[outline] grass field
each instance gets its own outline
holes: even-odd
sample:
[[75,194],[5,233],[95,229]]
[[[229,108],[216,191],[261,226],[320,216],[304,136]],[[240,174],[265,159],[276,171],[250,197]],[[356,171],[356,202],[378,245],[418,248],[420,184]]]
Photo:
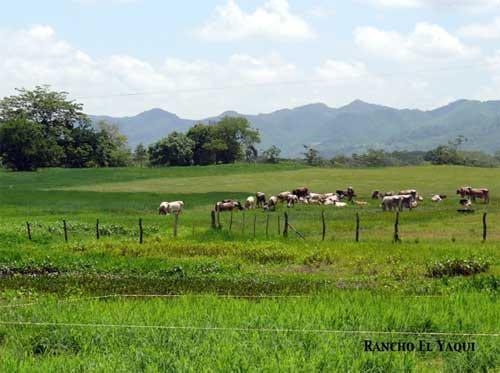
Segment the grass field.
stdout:
[[[500,197],[500,170],[456,167],[415,167],[361,170],[308,168],[291,164],[275,165],[241,165],[154,169],[97,169],[75,170],[50,169],[32,173],[0,173],[0,371],[144,370],[149,371],[277,371],[498,371],[500,363],[498,288],[500,280]],[[216,201],[225,198],[243,199],[259,190],[271,194],[305,185],[318,193],[354,186],[359,199],[370,203],[363,210],[352,205],[344,209],[300,205],[288,211],[291,224],[305,236],[305,241],[291,231],[287,240],[278,232],[278,216],[282,231],[285,206],[268,215],[261,210],[234,213],[231,226],[229,213],[222,216],[222,231],[210,230],[210,212]],[[394,213],[385,213],[370,198],[372,190],[395,190],[415,188],[427,199],[414,211],[401,213],[400,224],[401,243],[393,243]],[[437,339],[453,342],[476,342],[476,352],[363,352],[364,340],[428,342],[436,346]],[[456,188],[466,184],[489,187],[493,196],[490,205],[475,204],[475,214],[459,215]],[[158,216],[158,202],[182,199],[187,207],[180,217],[178,238],[173,238],[173,216]],[[483,272],[473,276],[434,275],[448,260],[463,261],[465,271],[479,263]],[[482,212],[488,212],[488,240],[482,243]],[[429,196],[438,193],[451,197],[439,205],[430,203]],[[354,242],[356,212],[361,220],[360,242]],[[144,244],[139,244],[138,219],[143,219]],[[177,297],[128,297],[108,295],[184,295]],[[325,210],[326,236],[322,242],[321,212]],[[68,225],[68,244],[64,240],[62,220]],[[96,218],[100,221],[100,240],[95,237]],[[425,333],[484,334],[480,335],[438,335]],[[28,240],[26,222],[30,223],[32,240]]]

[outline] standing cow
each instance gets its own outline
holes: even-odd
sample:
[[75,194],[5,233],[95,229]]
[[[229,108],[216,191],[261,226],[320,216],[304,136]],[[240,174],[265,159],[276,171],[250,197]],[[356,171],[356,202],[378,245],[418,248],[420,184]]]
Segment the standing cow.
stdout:
[[184,206],[184,202],[182,201],[175,201],[173,202],[162,202],[160,205],[159,210],[159,214],[162,215],[168,215],[171,213],[180,214],[182,211]]
[[256,195],[256,201],[257,207],[263,207],[265,205],[266,201],[266,197],[265,193],[261,192],[257,192]]
[[490,198],[489,193],[489,189],[485,188],[473,188],[469,186],[468,186],[457,189],[457,194],[459,194],[462,198],[467,197],[475,202],[476,198],[483,199],[483,200],[485,204],[489,203]]
[[301,198],[305,198],[307,197],[309,193],[309,189],[306,187],[299,187],[301,188],[294,189],[292,192],[292,194],[296,195],[299,199]]

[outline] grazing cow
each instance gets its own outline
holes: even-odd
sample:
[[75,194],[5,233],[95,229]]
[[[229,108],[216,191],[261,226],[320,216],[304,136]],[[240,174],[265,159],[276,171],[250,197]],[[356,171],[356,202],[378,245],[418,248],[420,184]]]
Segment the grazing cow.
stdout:
[[266,197],[265,193],[261,192],[257,192],[256,195],[257,203],[257,207],[263,207],[265,205],[266,201]]
[[256,202],[255,198],[256,197],[250,196],[246,199],[244,208],[248,210],[250,209],[254,209],[256,204]]
[[300,187],[298,188],[293,190],[292,193],[293,194],[297,196],[299,198],[306,198],[309,193],[309,189],[306,187]]
[[243,208],[240,202],[239,201],[231,200],[222,200],[224,201],[217,202],[215,206],[215,212],[233,211],[234,209],[243,210]]
[[371,198],[375,200],[375,199],[379,199],[380,198],[382,194],[381,195],[380,191],[376,190],[377,191],[373,191],[372,196]]
[[288,200],[288,196],[292,194],[291,192],[287,191],[286,191],[278,194],[277,197],[279,202],[284,202]]
[[264,206],[264,210],[267,211],[275,211],[278,203],[278,198],[275,196],[271,196],[267,202]]
[[180,214],[182,211],[184,206],[184,202],[182,201],[175,201],[173,202],[162,202],[160,205],[159,210],[159,214],[162,215],[168,215],[171,213]]
[[457,194],[460,194],[463,199],[466,195],[469,199],[471,199],[475,202],[476,198],[483,199],[483,200],[485,204],[489,203],[490,198],[489,195],[489,190],[486,188],[478,188],[466,187],[462,187],[457,190]]
[[299,202],[299,198],[295,195],[293,194],[289,194],[287,198],[287,207],[289,208],[294,206],[295,204]]

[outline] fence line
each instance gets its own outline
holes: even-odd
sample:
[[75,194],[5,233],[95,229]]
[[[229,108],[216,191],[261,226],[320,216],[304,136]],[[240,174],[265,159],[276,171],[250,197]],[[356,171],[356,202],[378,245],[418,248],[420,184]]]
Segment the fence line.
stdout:
[[[320,231],[306,231],[302,233],[295,227],[290,225],[289,220],[289,215],[287,211],[283,212],[284,222],[283,227],[281,227],[281,214],[277,214],[277,222],[278,236],[282,236],[287,239],[290,228],[301,238],[305,240],[305,236],[313,237],[318,236],[321,241],[325,241],[327,232],[327,221],[325,211],[322,210],[318,218],[321,225]],[[403,242],[400,235],[400,212],[395,212],[395,220],[393,232],[390,239],[395,243]],[[219,211],[211,210],[211,228],[214,230],[222,230],[222,223]],[[486,242],[488,237],[489,227],[487,219],[489,213],[485,212],[482,215],[482,242]],[[361,221],[360,212],[355,212],[355,242],[360,242],[361,226]],[[270,218],[271,214],[267,211],[263,231],[267,240],[270,238],[269,230]],[[69,233],[71,226],[67,224],[67,220],[63,219],[63,226],[64,242],[69,243]],[[139,217],[139,243],[144,243],[144,236],[143,219]],[[177,237],[178,233],[179,219],[179,215],[175,212],[173,226],[173,236]],[[96,218],[95,231],[95,236],[96,240],[100,239],[102,234],[100,224],[100,220]],[[29,221],[26,221],[26,232],[29,240],[33,240],[33,227]],[[245,235],[246,225],[245,212],[242,212],[241,235]],[[253,217],[253,237],[256,238],[257,234],[257,214],[255,213]],[[231,212],[227,228],[229,232],[233,232],[233,212]]]
[[283,333],[335,334],[352,335],[391,335],[434,336],[452,336],[475,337],[499,337],[500,333],[493,332],[491,333],[469,333],[447,332],[421,332],[399,331],[352,330],[318,329],[303,329],[281,328],[256,328],[234,327],[221,327],[179,326],[155,325],[119,324],[74,323],[56,322],[8,321],[0,321],[0,325],[23,326],[50,326],[71,327],[104,328],[139,329],[176,330],[211,331],[223,332],[227,331],[248,332]]

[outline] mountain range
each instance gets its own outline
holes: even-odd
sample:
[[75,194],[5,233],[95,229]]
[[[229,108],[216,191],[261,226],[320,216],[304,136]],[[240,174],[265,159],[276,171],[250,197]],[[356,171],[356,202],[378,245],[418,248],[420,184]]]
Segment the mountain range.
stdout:
[[174,131],[185,131],[194,124],[215,122],[225,116],[246,117],[254,127],[260,130],[262,141],[258,147],[263,150],[272,145],[278,146],[282,151],[282,156],[293,157],[299,156],[304,150],[303,145],[313,146],[325,156],[340,154],[362,153],[369,148],[391,150],[427,150],[440,144],[444,144],[460,135],[467,137],[464,149],[479,150],[492,153],[500,149],[500,101],[484,101],[460,100],[433,110],[396,109],[357,100],[343,107],[333,108],[321,103],[306,105],[291,109],[284,109],[264,114],[250,115],[229,111],[217,116],[198,120],[184,119],[161,109],[153,109],[131,117],[90,116],[93,121],[105,120],[117,124],[129,140],[129,144],[133,147],[140,143],[149,144],[156,141]]

